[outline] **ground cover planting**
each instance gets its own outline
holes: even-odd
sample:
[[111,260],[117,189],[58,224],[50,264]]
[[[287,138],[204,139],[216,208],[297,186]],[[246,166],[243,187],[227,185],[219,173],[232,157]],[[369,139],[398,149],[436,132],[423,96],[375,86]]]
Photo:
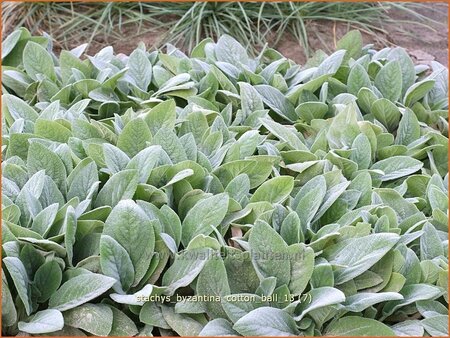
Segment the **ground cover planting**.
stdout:
[[267,46],[254,58],[234,38],[223,34],[218,40],[204,39],[188,55],[171,45],[162,50],[148,51],[142,43],[130,55],[116,54],[108,45],[95,55],[85,54],[86,45],[54,54],[49,37],[31,35],[25,28],[11,32],[2,45],[2,334],[6,335],[193,336],[276,336],[295,335],[318,336],[360,335],[383,336],[448,336],[448,70],[440,64],[416,65],[401,47],[374,50],[372,45],[364,45],[360,32],[352,30],[338,41],[335,53],[316,52],[305,65],[298,65]]
[[[385,45],[397,42],[391,38],[403,35],[409,36],[412,41],[422,38],[423,42],[433,41],[443,45],[447,39],[439,41],[433,33],[444,30],[447,25],[437,14],[447,10],[439,4],[428,4],[409,2],[301,2],[294,1],[272,2],[108,2],[75,3],[71,2],[17,2],[5,1],[1,3],[3,32],[10,33],[18,28],[25,27],[33,34],[49,33],[56,49],[71,49],[85,42],[89,43],[88,51],[94,54],[105,44],[115,46],[116,51],[129,53],[136,45],[140,38],[147,42],[147,47],[161,47],[166,43],[170,43],[189,52],[205,37],[217,38],[224,34],[233,35],[252,55],[267,43],[283,50],[284,40],[289,42],[286,52],[297,50],[297,54],[307,57],[317,48],[328,49],[329,30],[336,30],[335,26],[352,27],[360,30],[369,36],[372,41]],[[421,27],[417,35],[408,31],[411,26]],[[328,29],[324,32],[319,28],[324,26]],[[426,50],[432,49],[432,44]]]

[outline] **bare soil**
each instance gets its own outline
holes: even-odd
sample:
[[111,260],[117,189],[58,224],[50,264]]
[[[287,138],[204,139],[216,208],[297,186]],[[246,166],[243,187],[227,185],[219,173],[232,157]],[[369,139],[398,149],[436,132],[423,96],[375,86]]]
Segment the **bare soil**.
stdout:
[[[403,33],[398,25],[392,25],[388,28],[390,32],[390,38],[393,44],[406,48],[412,57],[421,63],[427,63],[433,59],[448,66],[448,3],[428,3],[426,8],[422,9],[421,13],[432,18],[440,24],[432,24],[433,30],[427,29],[416,23],[402,25]],[[405,14],[397,12],[392,16],[401,20],[406,20]]]

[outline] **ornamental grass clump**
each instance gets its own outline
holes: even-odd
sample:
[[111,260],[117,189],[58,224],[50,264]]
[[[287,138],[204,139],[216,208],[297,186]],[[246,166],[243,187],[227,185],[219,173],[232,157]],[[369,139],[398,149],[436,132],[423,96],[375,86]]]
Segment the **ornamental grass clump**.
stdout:
[[448,334],[448,69],[434,61],[431,66],[415,65],[401,47],[374,51],[371,45],[364,46],[359,32],[351,31],[337,43],[337,51],[329,55],[319,50],[305,65],[298,65],[267,47],[254,59],[231,36],[203,40],[189,56],[169,44],[166,51],[147,51],[142,43],[131,55],[115,54],[110,46],[93,56],[84,54],[86,45],[55,55],[47,37],[32,36],[23,28],[10,34],[2,44],[2,335],[97,335],[101,336],[168,335],[192,336],[371,335],[443,336]]

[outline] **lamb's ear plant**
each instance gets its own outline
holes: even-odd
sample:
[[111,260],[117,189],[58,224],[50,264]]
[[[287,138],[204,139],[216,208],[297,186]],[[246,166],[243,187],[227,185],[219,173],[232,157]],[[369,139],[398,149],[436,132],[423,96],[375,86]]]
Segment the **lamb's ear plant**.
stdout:
[[352,31],[338,43],[338,50],[329,55],[319,51],[304,65],[298,65],[268,47],[255,59],[229,35],[200,43],[190,57],[170,45],[166,51],[147,51],[142,44],[129,56],[115,53],[108,45],[94,56],[84,54],[84,47],[55,54],[47,38],[32,36],[23,28],[5,38],[2,48],[2,334],[127,336],[142,335],[252,335],[367,335],[448,336],[448,74],[446,68],[434,61],[430,67],[415,65],[403,48],[386,48],[380,51],[363,45],[360,33]]

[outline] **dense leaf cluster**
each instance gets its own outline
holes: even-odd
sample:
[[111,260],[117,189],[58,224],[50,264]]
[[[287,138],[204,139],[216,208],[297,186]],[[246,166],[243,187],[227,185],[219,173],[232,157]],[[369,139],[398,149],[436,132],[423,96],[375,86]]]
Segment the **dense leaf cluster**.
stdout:
[[2,334],[105,335],[322,335],[447,335],[448,331],[448,167],[448,69],[435,62],[432,67],[416,66],[402,48],[388,48],[378,51],[363,45],[360,33],[352,31],[337,43],[338,50],[330,56],[321,51],[301,67],[268,47],[256,58],[249,58],[245,49],[229,36],[223,36],[215,43],[207,38],[188,56],[170,45],[165,52],[148,52],[142,44],[131,55],[115,54],[110,46],[93,56],[84,55],[84,46],[55,55],[47,37],[33,37],[23,28],[8,36],[2,46],[3,79],[2,88],[2,258]]

